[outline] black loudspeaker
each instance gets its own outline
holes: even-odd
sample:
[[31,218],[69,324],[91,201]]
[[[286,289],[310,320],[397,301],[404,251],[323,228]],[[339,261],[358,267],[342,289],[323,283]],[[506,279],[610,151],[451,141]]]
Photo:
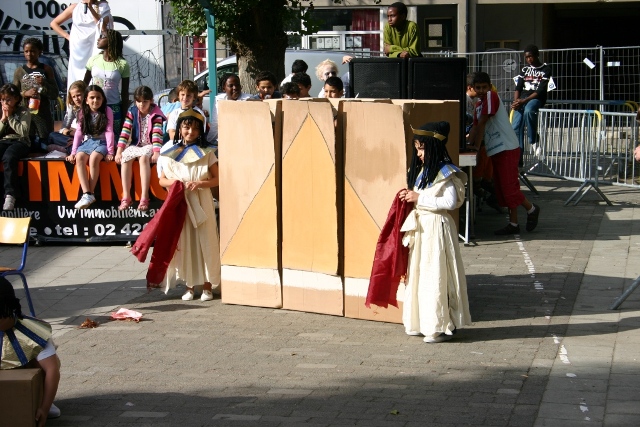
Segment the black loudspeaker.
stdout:
[[410,58],[408,65],[409,80],[408,91],[408,97],[412,99],[441,100],[458,100],[460,104],[460,139],[459,144],[460,148],[465,148],[465,146],[466,92],[467,58]]
[[406,99],[407,95],[407,60],[402,58],[354,58],[349,63],[350,83],[350,93],[352,98],[377,98]]

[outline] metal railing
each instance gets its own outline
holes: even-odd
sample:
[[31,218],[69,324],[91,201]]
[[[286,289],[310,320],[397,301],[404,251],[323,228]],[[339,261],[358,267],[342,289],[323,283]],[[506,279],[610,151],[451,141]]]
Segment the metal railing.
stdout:
[[582,195],[576,200],[575,205],[579,202],[589,189],[593,188],[606,203],[611,204],[598,187],[602,183],[640,188],[640,167],[633,157],[633,152],[638,142],[638,124],[635,119],[636,115],[631,113],[603,112],[595,110],[543,109],[539,111],[538,131],[539,135],[539,144],[531,144],[525,140],[524,169],[526,174],[552,177],[581,182],[581,187],[566,201],[566,205],[582,191]]
[[[629,110],[623,105],[627,101],[640,101],[640,46],[614,47],[597,46],[592,48],[560,49],[540,50],[540,59],[551,66],[553,78],[557,88],[549,93],[549,100],[571,100],[575,101],[596,100],[601,101],[610,100],[621,102],[602,107],[602,111],[624,112]],[[512,100],[515,87],[514,77],[517,76],[524,64],[524,54],[520,51],[500,49],[483,52],[462,53],[456,52],[424,52],[423,56],[450,57],[466,57],[468,61],[468,72],[483,71],[488,73],[502,100]],[[562,108],[575,108],[575,105],[562,105]]]

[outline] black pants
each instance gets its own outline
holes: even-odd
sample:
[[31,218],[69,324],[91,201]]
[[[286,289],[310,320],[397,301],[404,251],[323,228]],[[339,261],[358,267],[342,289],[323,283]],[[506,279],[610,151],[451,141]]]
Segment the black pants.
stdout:
[[4,195],[10,195],[17,197],[17,193],[20,191],[18,183],[18,161],[29,154],[30,148],[29,146],[16,140],[4,139],[0,141],[0,156],[1,156],[4,169]]

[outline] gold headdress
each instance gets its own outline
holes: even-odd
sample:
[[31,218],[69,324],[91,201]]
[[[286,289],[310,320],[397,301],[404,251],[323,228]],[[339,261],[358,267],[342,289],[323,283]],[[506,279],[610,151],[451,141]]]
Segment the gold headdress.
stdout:
[[443,141],[448,138],[448,137],[437,132],[431,131],[427,131],[419,129],[414,129],[416,128],[411,127],[413,134],[423,136],[432,137],[437,139],[441,141]]
[[200,121],[204,124],[205,122],[203,115],[191,108],[189,108],[189,109],[181,113],[178,117],[178,121],[182,120],[188,117],[192,117]]

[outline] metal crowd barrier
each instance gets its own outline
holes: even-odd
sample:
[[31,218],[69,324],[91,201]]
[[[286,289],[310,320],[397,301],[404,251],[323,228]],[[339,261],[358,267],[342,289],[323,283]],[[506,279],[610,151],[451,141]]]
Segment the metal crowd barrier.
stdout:
[[639,129],[635,113],[602,113],[603,123],[601,153],[602,165],[604,169],[602,178],[604,182],[610,183],[616,185],[640,188],[640,164],[634,160],[634,150],[639,141]]
[[540,136],[538,145],[525,144],[524,162],[526,174],[554,177],[581,182],[580,187],[570,196],[565,205],[569,203],[582,191],[581,195],[575,200],[574,205],[579,203],[590,189],[594,189],[597,193],[607,204],[612,205],[599,188],[599,183],[603,177],[603,161],[602,150],[604,135],[603,116],[598,110],[539,109],[538,132]]

